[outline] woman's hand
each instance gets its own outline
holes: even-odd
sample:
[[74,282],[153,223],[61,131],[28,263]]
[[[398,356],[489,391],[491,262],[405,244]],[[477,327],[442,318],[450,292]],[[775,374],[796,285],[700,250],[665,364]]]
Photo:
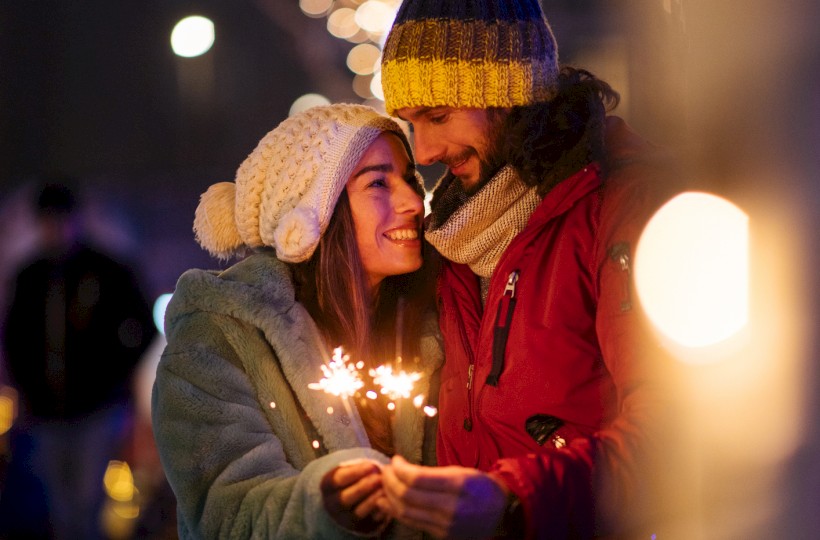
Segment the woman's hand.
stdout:
[[374,532],[387,524],[389,517],[377,506],[377,500],[383,497],[381,470],[375,462],[367,460],[343,464],[327,472],[320,483],[324,506],[332,518],[344,528],[361,533]]
[[439,538],[471,538],[492,536],[500,522],[506,508],[508,489],[498,480],[487,474],[471,468],[451,466],[445,467],[425,467],[411,464],[399,456],[394,456],[391,464],[382,468],[383,490],[387,496],[379,502],[381,509],[406,525],[425,531]]

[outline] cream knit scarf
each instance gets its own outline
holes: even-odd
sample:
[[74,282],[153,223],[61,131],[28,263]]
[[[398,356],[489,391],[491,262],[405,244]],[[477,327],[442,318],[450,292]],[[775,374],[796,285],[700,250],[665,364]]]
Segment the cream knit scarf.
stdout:
[[478,276],[489,278],[502,254],[515,236],[524,229],[531,215],[541,201],[535,187],[526,186],[509,164],[503,168],[472,196],[466,196],[459,182],[451,178],[444,178],[441,186],[444,191],[439,198],[445,206],[457,205],[447,217],[445,208],[443,219],[440,211],[434,214],[429,227],[425,232],[425,238],[446,258],[458,263],[466,263]]

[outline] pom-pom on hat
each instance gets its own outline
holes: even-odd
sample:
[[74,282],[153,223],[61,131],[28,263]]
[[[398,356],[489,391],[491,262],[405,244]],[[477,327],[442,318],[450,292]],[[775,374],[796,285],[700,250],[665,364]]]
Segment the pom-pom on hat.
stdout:
[[392,116],[400,108],[425,106],[429,107],[444,106],[474,108],[509,107],[547,101],[555,96],[559,69],[556,40],[537,0],[403,0],[384,46],[381,69],[386,111]]
[[274,247],[279,260],[295,263],[309,259],[326,229],[339,197],[355,167],[372,142],[385,131],[398,134],[412,156],[405,134],[396,122],[368,106],[352,104],[335,104],[313,107],[289,117],[264,136],[253,151],[238,168],[234,182],[215,183],[202,195],[195,213],[194,230],[197,242],[213,256],[224,259],[240,255],[248,248]]

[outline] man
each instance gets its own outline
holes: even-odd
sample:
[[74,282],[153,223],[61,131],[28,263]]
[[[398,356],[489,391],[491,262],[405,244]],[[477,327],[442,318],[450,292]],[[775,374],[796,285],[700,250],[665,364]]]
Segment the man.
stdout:
[[540,538],[583,538],[627,530],[642,513],[646,489],[638,472],[648,471],[653,429],[661,403],[646,362],[651,341],[631,283],[632,257],[645,221],[672,193],[660,151],[634,134],[620,118],[607,116],[620,97],[605,83],[586,71],[559,65],[554,37],[537,0],[404,0],[383,50],[382,75],[387,112],[411,123],[414,133],[416,158],[422,166],[441,161],[448,169],[435,188],[425,236],[446,260],[438,281],[441,332],[444,338],[446,362],[441,377],[437,455],[441,469],[414,466],[397,457],[383,472],[387,500],[380,507],[402,521],[441,537],[502,536]]

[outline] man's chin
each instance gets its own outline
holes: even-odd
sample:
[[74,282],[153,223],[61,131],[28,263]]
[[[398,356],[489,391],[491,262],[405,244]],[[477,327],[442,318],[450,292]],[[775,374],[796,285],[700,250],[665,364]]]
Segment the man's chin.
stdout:
[[465,176],[456,176],[456,178],[459,182],[463,190],[466,194],[471,195],[478,191],[482,185],[487,182],[481,182],[481,179],[470,176],[463,175]]
[[478,176],[470,176],[464,175],[456,177],[459,181],[465,193],[471,195],[477,192],[491,180],[500,168],[500,167],[491,168],[484,166]]

